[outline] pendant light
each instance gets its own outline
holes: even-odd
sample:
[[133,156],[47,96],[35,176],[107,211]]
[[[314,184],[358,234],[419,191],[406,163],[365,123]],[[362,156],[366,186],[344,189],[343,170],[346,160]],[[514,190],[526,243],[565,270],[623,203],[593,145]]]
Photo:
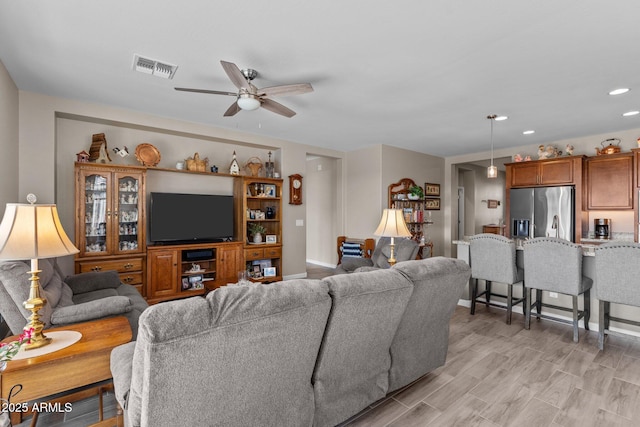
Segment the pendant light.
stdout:
[[491,165],[488,167],[487,172],[487,177],[490,178],[497,178],[498,174],[497,172],[497,168],[493,163],[493,123],[497,116],[495,114],[487,116],[487,117],[491,122]]

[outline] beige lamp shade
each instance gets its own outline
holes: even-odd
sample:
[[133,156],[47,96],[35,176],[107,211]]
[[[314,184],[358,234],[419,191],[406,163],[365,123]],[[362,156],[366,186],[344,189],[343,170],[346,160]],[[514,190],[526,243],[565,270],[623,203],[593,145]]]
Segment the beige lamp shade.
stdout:
[[394,237],[411,237],[412,235],[408,229],[404,219],[402,210],[398,209],[384,209],[381,220],[374,234],[375,236]]
[[74,254],[79,252],[67,236],[59,220],[56,205],[52,204],[18,204],[8,203],[0,227],[0,259],[9,260],[42,259]]

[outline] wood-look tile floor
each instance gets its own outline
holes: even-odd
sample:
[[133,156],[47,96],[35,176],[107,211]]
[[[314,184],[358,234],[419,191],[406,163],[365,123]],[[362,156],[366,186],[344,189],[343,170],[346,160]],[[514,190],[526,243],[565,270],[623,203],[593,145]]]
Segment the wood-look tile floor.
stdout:
[[506,325],[504,310],[479,306],[475,316],[470,316],[468,308],[457,306],[451,323],[449,349],[446,364],[401,390],[397,391],[347,422],[342,426],[395,427],[434,426],[581,426],[640,426],[640,339],[608,336],[604,352],[597,349],[597,331],[587,332],[581,329],[579,343],[572,342],[572,326],[546,320],[532,321],[531,330],[524,330],[524,316],[514,314],[512,325]]
[[[600,352],[597,347],[597,332],[580,330],[580,343],[572,342],[572,326],[545,320],[532,320],[531,330],[525,330],[523,316],[514,313],[512,325],[506,325],[504,310],[479,306],[475,316],[470,316],[468,308],[458,306],[451,321],[449,348],[446,364],[372,406],[341,425],[345,427],[483,426],[548,426],[553,427],[640,426],[640,339],[612,336],[607,338],[605,350]],[[75,403],[74,410],[65,420],[61,417],[41,418],[37,425],[53,427],[82,427],[97,421],[97,398]],[[332,274],[332,269],[307,264],[307,277],[320,279]],[[105,399],[106,414],[116,410],[112,394]],[[28,420],[19,426],[29,426]]]

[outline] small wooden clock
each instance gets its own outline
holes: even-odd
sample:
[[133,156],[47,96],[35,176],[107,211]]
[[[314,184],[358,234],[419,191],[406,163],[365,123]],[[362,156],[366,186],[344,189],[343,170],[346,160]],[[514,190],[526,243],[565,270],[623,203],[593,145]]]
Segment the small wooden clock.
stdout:
[[289,176],[289,204],[298,205],[302,204],[302,176],[298,174],[294,174]]

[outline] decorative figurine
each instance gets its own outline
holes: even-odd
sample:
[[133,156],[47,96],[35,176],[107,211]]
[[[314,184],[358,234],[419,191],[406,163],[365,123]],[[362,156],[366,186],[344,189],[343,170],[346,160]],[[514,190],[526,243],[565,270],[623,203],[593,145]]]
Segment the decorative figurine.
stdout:
[[515,154],[514,157],[514,161],[517,162],[522,162],[523,160],[522,156],[519,154]]
[[77,153],[76,154],[77,157],[76,161],[79,162],[85,163],[89,162],[89,153],[85,152],[87,151],[82,150],[81,152]]
[[574,146],[567,144],[565,148],[566,155],[570,156],[573,155],[574,150]]
[[127,157],[129,154],[128,150],[126,146],[123,146],[125,147],[121,150],[117,147],[113,148],[114,153],[118,154],[121,157]]
[[234,150],[231,164],[230,162],[229,173],[232,175],[239,175],[240,173],[240,168],[236,158],[236,153]]
[[266,177],[269,178],[273,178],[274,176],[274,172],[275,168],[274,166],[274,162],[271,161],[271,156],[272,152],[270,150],[268,153],[268,160],[265,164],[265,169]]

